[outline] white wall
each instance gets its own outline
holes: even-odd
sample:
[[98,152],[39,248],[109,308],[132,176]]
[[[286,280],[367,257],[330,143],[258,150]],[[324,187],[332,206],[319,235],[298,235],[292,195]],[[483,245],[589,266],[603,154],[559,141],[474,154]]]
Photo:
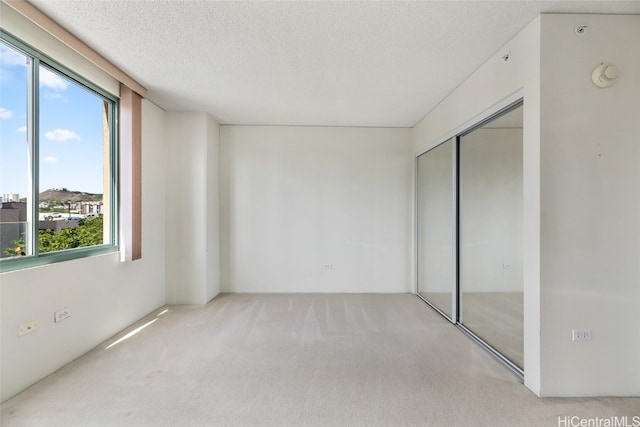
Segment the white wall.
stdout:
[[[5,273],[0,276],[1,332],[1,400],[5,400],[83,354],[98,344],[165,303],[165,273],[164,266],[165,250],[165,195],[164,112],[148,101],[144,101],[142,115],[143,224],[142,235],[143,259],[134,262],[120,263],[118,253],[92,257]],[[38,321],[38,331],[21,337],[16,336],[18,325],[33,320]],[[67,307],[71,309],[71,317],[59,323],[53,323],[53,312]]]
[[167,112],[167,166],[166,170],[167,182],[167,215],[166,232],[167,238],[166,261],[167,275],[166,292],[168,304],[204,304],[217,295],[220,289],[219,260],[218,158],[219,144],[219,126],[208,114],[200,112]]
[[207,115],[207,158],[206,217],[206,245],[205,249],[206,275],[207,279],[205,285],[205,301],[209,301],[220,293],[220,205],[219,201],[220,197],[219,171],[220,125]]
[[[640,103],[640,50],[636,47],[640,36],[640,16],[546,15],[542,17],[541,144],[541,196],[542,218],[541,239],[542,373],[542,388],[545,395],[573,396],[580,395],[640,395]],[[607,89],[598,88],[591,83],[591,70],[601,62],[611,62],[620,68],[620,78],[616,85]],[[589,342],[571,342],[571,332],[573,328],[593,330],[593,339]],[[580,38],[571,31],[578,25],[588,25],[586,34]]]
[[[411,133],[410,129],[221,126],[221,153],[222,289],[227,292],[407,292],[411,290],[409,268],[411,179]],[[332,264],[332,270],[323,269],[324,264]]]

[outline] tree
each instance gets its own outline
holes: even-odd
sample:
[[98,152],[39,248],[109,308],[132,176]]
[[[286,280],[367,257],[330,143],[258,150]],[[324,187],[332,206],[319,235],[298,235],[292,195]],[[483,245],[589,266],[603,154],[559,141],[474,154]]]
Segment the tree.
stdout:
[[6,256],[14,257],[15,256],[24,256],[25,254],[25,248],[26,246],[24,241],[24,237],[20,237],[22,238],[16,240],[12,242],[12,247],[6,248],[5,247],[5,252]]
[[[103,244],[103,216],[95,218],[88,218],[80,219],[77,227],[69,227],[56,232],[50,229],[39,230],[39,252],[44,253],[68,249],[93,246]],[[16,256],[25,255],[25,241],[23,237],[13,242],[13,247],[5,248],[5,254],[9,256]]]
[[56,233],[52,230],[40,230],[39,235],[39,252],[43,253],[67,249],[99,245],[103,243],[103,218],[101,216],[97,218],[85,218],[80,220],[78,227],[71,227],[63,229]]

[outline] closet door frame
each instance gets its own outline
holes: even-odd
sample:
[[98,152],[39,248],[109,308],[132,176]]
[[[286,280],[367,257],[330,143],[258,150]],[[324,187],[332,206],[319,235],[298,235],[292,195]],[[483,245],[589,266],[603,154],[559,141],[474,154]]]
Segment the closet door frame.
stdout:
[[[447,134],[436,143],[429,146],[416,154],[414,167],[415,173],[414,191],[415,209],[415,269],[415,293],[418,297],[500,361],[513,372],[523,380],[525,371],[513,363],[490,345],[460,323],[460,228],[460,144],[461,138],[501,116],[520,107],[524,107],[523,89],[520,89],[462,125]],[[420,294],[419,281],[419,262],[420,258],[419,247],[419,199],[418,158],[424,154],[453,139],[453,189],[454,195],[452,212],[454,224],[452,235],[453,250],[452,313],[451,317],[444,313],[433,304]]]

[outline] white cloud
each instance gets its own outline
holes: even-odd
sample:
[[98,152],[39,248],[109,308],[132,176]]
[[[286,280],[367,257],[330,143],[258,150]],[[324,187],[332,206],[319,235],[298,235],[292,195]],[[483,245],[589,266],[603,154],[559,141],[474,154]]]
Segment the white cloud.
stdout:
[[44,162],[49,163],[56,163],[58,162],[58,158],[54,157],[48,156],[43,158]]
[[62,95],[61,93],[50,91],[44,91],[43,95],[45,99],[50,100],[61,99],[65,101],[66,102],[67,101],[67,97]]
[[17,132],[21,133],[25,133],[27,130],[27,126],[22,126],[17,129]]
[[41,66],[39,75],[40,85],[57,91],[61,91],[65,90],[68,86],[68,82],[58,75]]
[[16,65],[25,66],[27,65],[26,56],[25,56],[3,44],[0,44],[0,64],[8,66],[12,66]]
[[13,116],[13,112],[2,107],[0,107],[0,119],[8,119],[12,117]]
[[0,44],[0,82],[10,82],[15,74],[11,69],[16,66],[25,67],[27,66],[27,57],[15,50],[1,43]]
[[57,141],[65,141],[74,139],[79,140],[81,139],[79,135],[72,131],[67,129],[55,129],[45,133],[45,137],[50,140]]

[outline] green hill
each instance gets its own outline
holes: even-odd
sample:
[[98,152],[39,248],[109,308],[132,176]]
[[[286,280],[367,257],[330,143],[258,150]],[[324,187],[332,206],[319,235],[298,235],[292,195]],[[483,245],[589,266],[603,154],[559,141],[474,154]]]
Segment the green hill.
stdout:
[[40,202],[97,202],[102,201],[104,195],[77,191],[70,191],[65,188],[60,189],[49,189],[40,193],[39,198]]

